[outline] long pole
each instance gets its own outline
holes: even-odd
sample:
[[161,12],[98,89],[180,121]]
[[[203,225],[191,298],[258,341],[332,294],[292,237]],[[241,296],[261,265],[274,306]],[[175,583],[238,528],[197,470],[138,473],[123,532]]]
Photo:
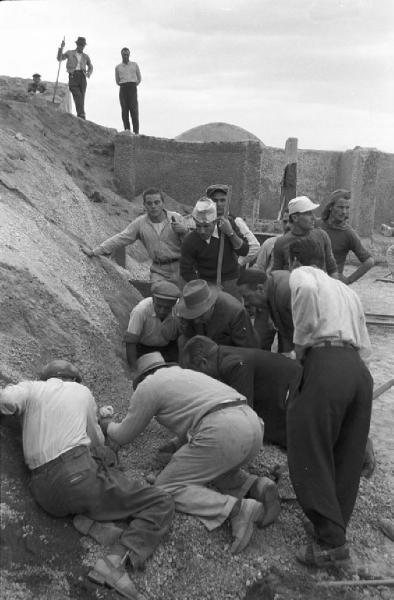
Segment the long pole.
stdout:
[[[54,103],[57,89],[58,85],[58,82],[60,71],[62,60],[58,60],[59,63],[57,75],[55,86],[52,101],[52,103]],[[61,45],[62,48],[62,50],[65,44],[65,35],[63,38],[63,41]]]
[[[217,287],[221,288],[222,266],[223,261],[224,245],[224,239],[225,235],[222,231],[220,235],[218,256],[217,265],[217,270],[216,283]],[[231,201],[232,190],[232,186],[229,185],[226,198],[226,202],[224,212],[224,217],[227,218],[229,213],[229,208]]]

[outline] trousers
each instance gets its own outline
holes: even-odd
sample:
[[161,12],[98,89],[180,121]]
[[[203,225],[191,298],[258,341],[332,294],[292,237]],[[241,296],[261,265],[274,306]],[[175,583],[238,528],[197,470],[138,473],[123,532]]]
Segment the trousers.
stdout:
[[77,116],[84,119],[86,118],[84,106],[85,96],[87,85],[86,77],[82,70],[77,70],[69,74],[69,88],[72,94],[74,100]]
[[120,101],[123,125],[125,130],[130,130],[130,126],[129,113],[131,116],[134,134],[139,134],[139,112],[138,107],[137,84],[133,82],[128,82],[120,85],[119,96]]
[[52,516],[59,517],[76,514],[82,514],[98,521],[126,520],[130,522],[120,538],[120,543],[132,551],[134,559],[132,564],[141,566],[152,553],[170,526],[174,511],[174,502],[170,495],[162,490],[142,484],[125,476],[120,470],[108,467],[102,461],[93,458],[88,448],[83,446],[79,446],[66,454],[63,460],[52,461],[32,474],[30,486],[33,495],[38,504]]
[[[263,436],[263,429],[259,417],[251,408],[246,405],[226,408],[203,417],[194,430],[188,432],[188,441],[173,456],[169,463],[156,479],[156,485],[173,495],[177,511],[197,516],[209,531],[220,526],[228,517],[237,500],[244,497],[250,489],[257,477],[247,472],[241,468],[255,458],[261,448]],[[219,491],[205,487],[209,483],[213,484]]]
[[371,375],[355,349],[338,347],[309,349],[305,355],[303,376],[298,394],[289,399],[287,411],[287,441],[289,472],[299,502],[305,514],[313,523],[319,544],[333,547],[342,546],[346,541],[346,530],[356,500],[370,424],[373,384]]

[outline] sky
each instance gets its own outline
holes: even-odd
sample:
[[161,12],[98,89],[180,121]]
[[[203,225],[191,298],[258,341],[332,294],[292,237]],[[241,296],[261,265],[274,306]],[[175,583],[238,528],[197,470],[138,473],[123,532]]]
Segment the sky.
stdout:
[[[123,130],[117,87],[114,80],[114,67],[121,61],[120,50],[124,45],[131,49],[131,60],[138,62],[143,80],[139,87],[140,133],[160,137],[172,138],[195,126],[218,121],[237,125],[255,134],[268,146],[284,147],[287,137],[297,137],[299,147],[328,150],[344,150],[363,145],[394,153],[394,2],[389,0],[50,0],[3,0],[0,4],[0,74],[29,78],[38,70],[44,80],[56,80],[58,65],[56,59],[57,49],[64,35],[67,49],[74,49],[77,36],[87,37],[86,49],[95,67],[86,94],[86,118],[105,126]],[[68,82],[64,61],[60,70],[60,81]]]

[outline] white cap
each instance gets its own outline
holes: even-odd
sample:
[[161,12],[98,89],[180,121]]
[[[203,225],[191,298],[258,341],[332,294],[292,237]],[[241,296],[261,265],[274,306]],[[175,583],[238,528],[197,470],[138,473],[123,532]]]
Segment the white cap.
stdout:
[[314,204],[308,197],[304,196],[299,196],[289,201],[288,207],[289,215],[296,213],[302,213],[312,211],[316,209],[321,205],[317,204]]
[[198,200],[192,212],[192,215],[197,222],[204,223],[209,223],[214,221],[217,219],[217,215],[216,204],[210,198],[204,197]]

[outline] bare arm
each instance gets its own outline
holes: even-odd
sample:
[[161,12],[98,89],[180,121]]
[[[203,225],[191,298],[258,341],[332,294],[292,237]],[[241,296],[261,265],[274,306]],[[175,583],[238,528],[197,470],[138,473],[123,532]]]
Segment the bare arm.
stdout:
[[137,86],[141,83],[142,79],[140,70],[138,64],[136,64],[136,68],[137,82]]

